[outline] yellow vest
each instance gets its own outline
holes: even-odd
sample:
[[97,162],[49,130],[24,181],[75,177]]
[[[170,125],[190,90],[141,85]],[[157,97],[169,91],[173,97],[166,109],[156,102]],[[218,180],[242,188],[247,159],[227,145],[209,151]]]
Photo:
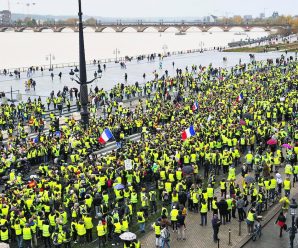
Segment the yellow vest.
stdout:
[[285,180],[284,183],[284,189],[286,190],[290,190],[291,186],[291,184],[290,180]]
[[207,213],[208,211],[208,207],[207,203],[203,203],[201,204],[201,208],[200,212],[203,213]]
[[77,234],[80,236],[82,236],[86,234],[86,229],[84,224],[77,224]]
[[178,211],[177,209],[174,209],[172,210],[170,216],[171,214],[171,221],[177,221]]
[[247,217],[248,222],[249,221],[254,222],[254,214],[249,211]]
[[24,227],[23,230],[23,239],[26,240],[31,240],[32,238],[31,229],[28,227]]
[[106,234],[105,227],[104,225],[98,225],[97,228],[97,233],[99,237],[104,236]]

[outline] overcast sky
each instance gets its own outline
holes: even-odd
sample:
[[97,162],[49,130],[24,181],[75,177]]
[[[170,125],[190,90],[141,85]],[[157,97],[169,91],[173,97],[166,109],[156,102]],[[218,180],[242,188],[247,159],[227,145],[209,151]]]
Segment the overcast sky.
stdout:
[[[285,14],[298,15],[298,0],[203,0],[119,0],[82,0],[83,4],[83,13],[90,16],[117,17],[183,17],[197,17],[212,14],[219,16],[230,16],[238,14],[243,15],[249,14],[256,16],[265,10],[266,16],[271,15],[273,11],[277,11],[281,14]],[[10,8],[12,12],[17,13],[44,14],[59,15],[77,15],[77,0],[4,0],[0,0],[0,9],[7,9],[8,3],[10,1]],[[26,3],[37,3],[26,8]]]

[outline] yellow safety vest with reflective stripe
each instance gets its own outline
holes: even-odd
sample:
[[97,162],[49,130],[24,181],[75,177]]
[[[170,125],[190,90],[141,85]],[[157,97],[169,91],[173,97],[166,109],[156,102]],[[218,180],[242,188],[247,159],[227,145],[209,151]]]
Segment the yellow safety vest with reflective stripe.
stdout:
[[48,225],[43,225],[42,228],[42,233],[43,231],[42,236],[45,237],[50,237],[50,233],[49,230],[50,226]]
[[155,235],[160,235],[161,233],[161,229],[160,225],[156,225],[154,222],[154,225]]
[[80,236],[82,236],[86,234],[86,229],[84,224],[77,224],[77,234]]
[[24,227],[23,230],[23,240],[31,240],[32,239],[31,228],[29,227]]
[[178,211],[177,209],[174,209],[172,210],[170,216],[171,214],[171,221],[177,221]]
[[92,218],[90,217],[86,217],[85,219],[84,217],[85,228],[88,229],[92,229],[93,227]]
[[249,211],[247,217],[248,222],[249,221],[254,222],[254,214]]
[[104,236],[106,233],[105,226],[103,225],[98,225],[97,228],[97,233],[99,237]]
[[217,201],[215,200],[213,200],[212,203],[212,209],[216,210],[217,208],[218,210],[217,203],[216,205]]
[[284,183],[284,189],[286,190],[290,190],[291,186],[291,182],[289,180],[285,180]]
[[10,238],[9,237],[8,229],[4,230],[6,231],[1,230],[1,241],[6,241]]
[[122,227],[120,223],[115,223],[114,226],[115,227],[114,232],[118,234],[122,233],[121,232],[121,229]]
[[208,211],[208,207],[207,203],[203,203],[202,202],[201,207],[200,213],[207,213]]
[[214,189],[209,187],[207,189],[207,194],[208,198],[212,198],[214,194]]

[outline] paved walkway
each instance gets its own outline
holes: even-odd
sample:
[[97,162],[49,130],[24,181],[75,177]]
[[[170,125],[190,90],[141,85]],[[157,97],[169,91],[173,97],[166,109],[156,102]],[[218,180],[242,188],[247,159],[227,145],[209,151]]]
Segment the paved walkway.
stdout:
[[[186,233],[186,241],[177,241],[177,233],[171,232],[171,243],[170,241],[171,248],[192,247],[217,247],[218,244],[213,242],[213,232],[211,223],[212,215],[211,211],[208,214],[208,221],[207,226],[204,227],[200,226],[200,214],[198,213],[188,212],[188,215],[186,219],[186,224],[187,228]],[[225,225],[221,225],[219,233],[220,245],[221,248],[226,247],[240,247],[244,240],[248,238],[247,231],[247,227],[245,222],[242,222],[241,227],[241,236],[239,236],[239,224],[238,219],[232,219],[231,223]],[[155,247],[155,236],[154,231],[149,231],[141,240],[142,247],[147,248]],[[277,206],[272,207],[268,212],[264,213],[264,221],[266,221],[266,217],[271,215],[275,211],[276,211],[280,208],[278,204]],[[266,236],[268,240],[276,236],[277,230],[273,231],[277,227],[273,228],[270,234],[270,230]],[[296,195],[298,192],[298,187],[291,189],[291,195]],[[241,175],[238,175],[236,181],[238,184],[239,182],[241,186],[242,179]],[[231,244],[229,244],[229,228],[231,231]],[[220,192],[218,188],[216,191],[216,195],[219,196]],[[266,244],[266,240],[263,247],[272,247],[267,245]],[[249,248],[253,248],[254,244],[250,244]],[[273,240],[269,241],[274,244]],[[153,223],[147,223],[147,225],[151,224]],[[280,171],[280,174],[284,175]],[[273,226],[270,223],[269,226]]]
[[[146,80],[152,80],[154,76],[152,71],[157,70],[160,76],[164,74],[165,70],[168,70],[169,75],[176,75],[176,68],[185,69],[186,65],[190,69],[193,64],[198,65],[207,66],[211,63],[217,67],[228,67],[236,65],[241,57],[242,64],[250,62],[249,54],[245,53],[224,53],[213,51],[207,51],[209,52],[177,55],[166,58],[162,61],[163,68],[159,70],[159,60],[157,59],[153,62],[148,62],[144,60],[138,63],[137,61],[127,62],[127,69],[121,69],[119,64],[111,63],[107,63],[107,70],[103,73],[102,78],[98,79],[87,87],[93,89],[96,85],[105,90],[110,90],[116,83],[124,83],[124,74],[128,73],[128,84],[134,84],[137,80],[140,84],[144,83],[143,73],[146,73]],[[16,80],[12,77],[0,75],[0,91],[10,92],[11,86],[13,90],[20,90],[20,93],[23,94],[23,100],[27,99],[28,96],[48,96],[53,89],[56,93],[65,86],[79,88],[78,84],[71,80],[71,76],[69,74],[71,68],[68,67],[64,68],[54,69],[54,80],[51,80],[50,73],[49,71],[44,71],[43,74],[39,71],[32,75],[32,78],[37,82],[36,91],[32,90],[25,92],[24,82],[29,79],[27,79],[26,73],[21,73],[21,80]],[[260,53],[255,56],[256,60],[265,60],[268,58],[274,58],[279,57],[282,53]],[[97,66],[89,65],[87,67],[88,80],[92,79]],[[57,76],[60,71],[62,72],[62,80]],[[227,57],[227,61],[223,62],[222,57]],[[175,61],[175,66],[173,69],[172,62]],[[16,98],[16,93],[14,93],[12,97]],[[293,54],[288,53],[287,58]],[[10,98],[10,93],[6,94]]]

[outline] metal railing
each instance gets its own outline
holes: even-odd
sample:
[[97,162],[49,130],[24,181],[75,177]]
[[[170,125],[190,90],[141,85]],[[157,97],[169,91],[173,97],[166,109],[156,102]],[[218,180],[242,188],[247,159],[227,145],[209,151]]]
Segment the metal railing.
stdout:
[[[157,55],[159,54],[169,56],[188,54],[201,52],[201,49],[187,49],[189,50],[184,50],[169,52],[165,54],[163,53],[164,52],[139,55],[131,56],[117,57],[117,61],[116,58],[109,58],[99,59],[90,60],[86,61],[87,66],[88,65],[93,65],[95,60],[96,64],[98,63],[98,62],[102,64],[105,63],[127,62],[127,58],[131,59],[131,61],[136,60],[140,57],[143,56],[146,58],[152,55],[153,54]],[[62,63],[52,64],[50,68],[50,64],[45,65],[31,66],[26,67],[4,68],[0,68],[0,76],[4,69],[6,69],[8,73],[16,71],[21,72],[26,72],[31,68],[36,68],[38,67],[40,71],[41,66],[44,70],[48,70],[51,68],[61,68],[74,67],[79,66],[79,62],[71,62],[67,63]],[[203,51],[210,51],[214,50],[214,46],[209,48],[203,48]],[[219,48],[224,49],[228,47],[224,46],[219,46],[215,48]]]

